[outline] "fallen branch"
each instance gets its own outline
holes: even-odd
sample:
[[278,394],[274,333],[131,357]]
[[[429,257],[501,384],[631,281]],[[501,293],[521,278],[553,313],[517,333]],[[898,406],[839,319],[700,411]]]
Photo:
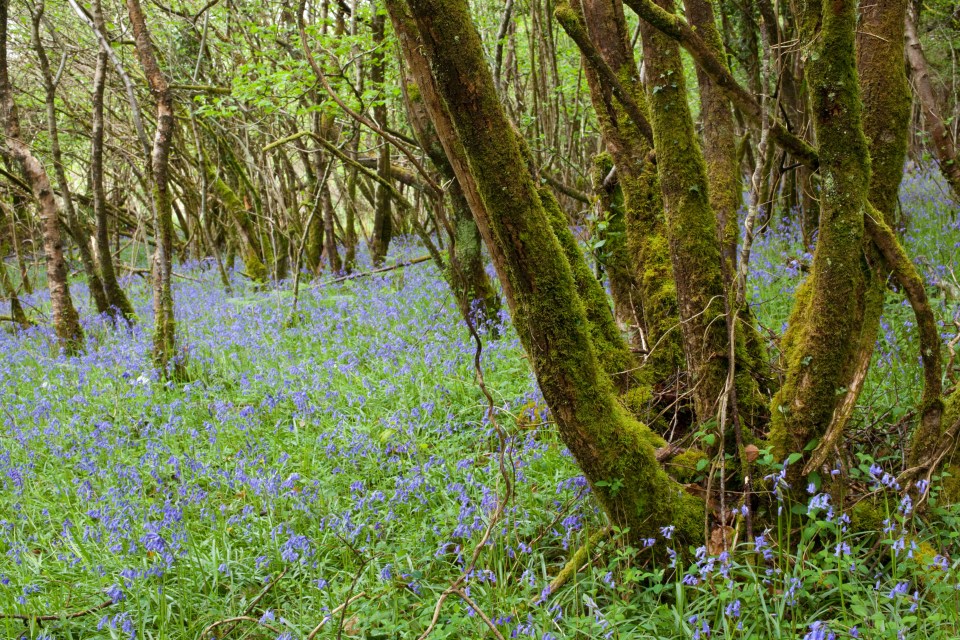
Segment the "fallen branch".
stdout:
[[399,269],[408,266],[424,262],[430,260],[430,256],[421,256],[411,260],[393,265],[372,270],[366,272],[350,274],[333,279],[323,283],[322,286],[333,284],[345,281],[373,275]]
[[542,593],[538,595],[533,604],[541,602],[556,592],[577,573],[586,562],[592,548],[607,536],[610,532],[610,528],[605,528],[596,532],[588,538],[587,542],[575,551],[565,565]]
[[279,635],[282,631],[254,617],[245,615],[243,616],[238,616],[217,621],[213,623],[204,629],[199,636],[201,639],[218,627],[226,624],[233,623],[233,626],[217,638],[223,638],[229,633],[241,622],[253,622],[271,631],[271,632]]
[[39,615],[17,614],[0,614],[0,619],[12,619],[21,620],[26,622],[35,621],[53,621],[79,618],[102,610],[114,604],[114,599],[109,599],[93,607],[83,610],[67,614],[53,614]]
[[[127,269],[127,272],[138,276],[145,277],[152,274],[152,269],[139,268],[132,269]],[[203,282],[199,279],[189,276],[175,272],[173,272],[173,276],[183,279],[199,283]]]

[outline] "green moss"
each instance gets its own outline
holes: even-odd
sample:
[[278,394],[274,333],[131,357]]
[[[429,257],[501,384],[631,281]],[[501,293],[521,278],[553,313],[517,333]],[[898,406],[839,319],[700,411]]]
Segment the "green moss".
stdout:
[[851,510],[850,514],[852,531],[857,532],[881,532],[884,527],[885,514],[874,502],[868,499],[864,499],[856,503]]
[[[691,376],[696,418],[704,423],[715,415],[717,399],[723,394],[727,374],[726,355],[728,351],[724,317],[724,301],[726,294],[722,276],[720,244],[716,218],[710,204],[707,172],[687,102],[683,67],[677,42],[646,23],[640,23],[646,71],[645,77],[655,144],[658,175],[662,194],[670,259],[679,307],[680,326],[687,366]],[[663,8],[672,12],[672,3],[664,3]]]
[[540,187],[539,196],[553,232],[556,236],[571,270],[578,295],[584,306],[594,349],[603,369],[621,391],[630,388],[634,364],[633,357],[615,322],[606,293],[601,284],[591,271],[571,231],[556,199],[548,188]]
[[710,456],[698,449],[688,449],[675,457],[666,464],[667,471],[679,482],[687,484],[695,481],[705,473],[698,465],[702,461],[708,461]]
[[[224,208],[234,221],[239,230],[243,246],[242,256],[245,272],[254,282],[263,283],[268,280],[268,271],[264,264],[264,257],[256,230],[243,202],[233,189],[218,174],[215,167],[209,162],[206,166],[208,182]],[[311,228],[311,232],[322,234],[322,221],[319,216],[314,216],[316,229]],[[318,237],[315,243],[320,244]]]
[[619,400],[626,410],[634,417],[640,420],[645,420],[650,414],[651,403],[653,399],[652,390],[650,386],[646,385],[636,385],[620,395]]
[[458,183],[453,183],[450,190],[455,230],[453,248],[455,260],[450,262],[448,278],[463,315],[474,314],[472,318],[481,322],[490,322],[493,328],[498,320],[502,302],[484,268],[481,234]]
[[[809,10],[803,22],[811,31],[823,17],[820,34],[806,34],[817,43],[807,67],[817,138],[820,142],[820,169],[823,180],[819,237],[810,276],[796,299],[783,349],[787,368],[785,383],[772,402],[771,441],[775,455],[781,459],[792,452],[801,452],[813,440],[823,437],[839,402],[847,393],[864,322],[864,307],[870,268],[863,253],[864,217],[870,172],[868,151],[861,123],[861,106],[854,57],[856,14],[854,2],[824,3],[822,16],[818,7]],[[789,476],[791,483],[799,487],[802,465],[793,465]]]
[[612,385],[597,354],[586,306],[594,297],[583,294],[550,221],[554,204],[541,200],[515,135],[498,98],[466,0],[411,0],[408,4],[418,26],[424,49],[432,63],[439,93],[444,98],[488,217],[484,222],[504,260],[499,266],[513,293],[516,307],[512,318],[561,436],[592,486],[593,493],[615,525],[628,528],[633,540],[655,534],[659,526],[675,524],[682,539],[694,541],[702,537],[703,501],[689,495],[664,472],[656,460],[652,434],[647,427],[629,417],[616,400]]
[[618,180],[610,189],[604,186],[604,180],[613,168],[613,160],[609,154],[603,153],[594,158],[592,174],[592,180],[598,199],[597,217],[593,231],[593,239],[603,243],[595,252],[599,270],[605,271],[609,280],[615,315],[621,326],[633,327],[632,333],[636,343],[638,319],[642,316],[641,298],[636,284],[634,266],[627,244],[625,213],[625,199]]
[[863,121],[864,132],[868,140],[872,169],[870,184],[870,201],[882,213],[887,224],[893,226],[898,199],[898,192],[903,173],[903,165],[907,151],[911,103],[911,92],[907,79],[903,48],[907,0],[887,0],[886,2],[866,5],[861,9],[858,42],[857,72],[864,106]]

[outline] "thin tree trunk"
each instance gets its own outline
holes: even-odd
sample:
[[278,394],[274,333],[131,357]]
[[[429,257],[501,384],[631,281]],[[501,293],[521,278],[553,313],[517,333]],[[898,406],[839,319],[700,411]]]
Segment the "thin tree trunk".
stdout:
[[[385,51],[385,23],[386,17],[378,12],[372,20],[373,39],[376,49],[373,55],[370,77],[374,88],[381,92],[378,103],[374,107],[374,118],[381,129],[387,129],[387,113],[384,89],[386,56]],[[374,266],[380,266],[386,257],[393,232],[392,218],[389,191],[384,185],[377,183],[371,253]],[[384,179],[390,180],[390,148],[387,140],[381,140],[377,173]]]
[[31,18],[34,49],[37,55],[44,87],[46,109],[47,131],[50,138],[50,149],[56,178],[60,191],[68,229],[77,246],[83,268],[87,276],[90,294],[98,313],[105,313],[110,309],[101,280],[91,254],[86,226],[78,218],[64,167],[60,145],[56,109],[56,87],[46,51],[41,39],[40,26],[45,7],[41,1],[34,8]]
[[[128,323],[136,322],[136,315],[128,298],[118,282],[110,246],[103,171],[104,117],[104,98],[109,56],[101,44],[98,50],[94,77],[91,134],[91,157],[90,172],[92,187],[92,198],[96,229],[95,236],[102,284],[111,312],[122,315]],[[94,0],[92,5],[94,26],[103,34],[104,28],[101,0]]]
[[932,141],[940,169],[949,184],[955,199],[960,203],[960,157],[958,157],[956,141],[941,115],[930,77],[928,66],[917,31],[919,19],[919,3],[911,3],[911,9],[907,16],[905,25],[906,51],[912,85],[921,105],[927,132]]
[[429,73],[429,64],[420,50],[415,36],[416,26],[408,14],[401,14],[402,8],[390,2],[388,8],[393,25],[408,65],[406,70],[409,76],[404,83],[403,92],[409,120],[418,141],[445,182],[449,183],[448,191],[452,210],[452,259],[447,277],[464,318],[477,316],[480,321],[497,321],[501,302],[484,269],[481,235],[465,196],[428,113],[426,93],[435,99],[436,91]]
[[169,156],[175,125],[172,94],[157,61],[153,43],[147,27],[139,0],[126,0],[127,8],[135,39],[137,55],[150,87],[157,108],[156,129],[151,154],[151,167],[153,187],[154,226],[157,237],[155,252],[153,258],[153,294],[155,331],[154,340],[154,360],[157,367],[166,374],[171,363],[177,373],[183,365],[176,352],[176,343],[172,285],[172,249],[173,229],[171,196],[169,188]]
[[83,348],[83,332],[70,294],[59,226],[58,206],[46,172],[25,142],[21,140],[18,114],[8,73],[7,38],[8,0],[0,0],[0,116],[3,120],[6,137],[4,151],[15,162],[19,165],[39,204],[43,225],[43,242],[54,329],[61,345],[67,352],[74,352]]

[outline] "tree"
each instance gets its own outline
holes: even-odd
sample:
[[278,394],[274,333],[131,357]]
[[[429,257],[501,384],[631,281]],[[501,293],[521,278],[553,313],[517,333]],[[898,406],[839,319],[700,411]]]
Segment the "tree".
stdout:
[[176,353],[176,341],[172,286],[172,240],[173,236],[172,203],[169,185],[169,155],[173,139],[175,123],[171,90],[159,67],[150,34],[148,30],[139,0],[127,0],[128,15],[134,32],[137,55],[150,87],[156,106],[156,126],[151,157],[151,166],[153,197],[152,202],[154,227],[158,236],[153,260],[154,352],[155,365],[165,373],[171,364],[178,369],[181,365]]
[[547,211],[531,177],[514,129],[508,121],[499,100],[465,1],[411,0],[409,6],[434,73],[438,90],[448,107],[454,128],[488,215],[474,210],[481,228],[488,227],[493,250],[503,254],[504,264],[497,264],[501,280],[508,281],[514,295],[513,318],[546,401],[556,419],[561,434],[613,522],[630,528],[631,536],[639,539],[671,523],[690,539],[699,538],[703,506],[699,500],[689,495],[659,467],[654,449],[663,442],[646,427],[630,417],[616,401],[612,383],[600,364],[587,325],[586,311],[575,286],[571,268],[550,228]]
[[59,209],[45,169],[21,137],[19,118],[8,71],[8,0],[0,0],[0,114],[5,128],[4,154],[18,164],[40,206],[40,211],[43,224],[43,243],[54,328],[61,345],[66,351],[75,351],[83,347],[83,332],[70,294],[59,226]]

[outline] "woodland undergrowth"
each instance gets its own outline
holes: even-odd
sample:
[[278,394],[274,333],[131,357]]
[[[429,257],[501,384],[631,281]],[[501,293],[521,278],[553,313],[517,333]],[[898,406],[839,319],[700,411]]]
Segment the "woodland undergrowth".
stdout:
[[[21,298],[39,326],[16,334],[0,332],[0,633],[11,638],[417,638],[428,629],[439,596],[463,574],[506,488],[500,453],[513,486],[512,498],[462,583],[462,595],[445,600],[430,638],[956,638],[960,632],[960,508],[943,498],[952,478],[932,477],[923,505],[903,497],[895,480],[921,389],[911,312],[897,291],[889,291],[875,362],[852,424],[845,469],[865,496],[853,509],[814,482],[803,491],[783,491],[781,462],[761,450],[762,496],[769,515],[753,541],[739,540],[729,552],[674,546],[669,527],[636,549],[621,532],[610,530],[550,423],[515,335],[504,317],[497,339],[483,330],[482,371],[508,445],[503,453],[473,370],[474,346],[438,269],[426,262],[374,276],[332,283],[329,275],[302,285],[296,322],[290,323],[290,283],[257,289],[233,273],[234,294],[225,294],[213,264],[185,263],[175,267],[176,311],[184,345],[185,381],[160,381],[151,368],[150,289],[136,274],[124,281],[141,322],[126,330],[93,313],[81,277],[71,281],[89,343],[85,353],[61,356],[44,321],[48,302],[44,292]],[[960,244],[957,209],[929,173],[910,172],[901,192],[905,242],[927,282],[946,342],[958,334],[960,284],[954,271]],[[791,224],[773,219],[757,239],[749,284],[751,304],[773,351],[811,256]],[[587,552],[570,581],[553,591],[550,582],[578,548]],[[413,242],[396,246],[391,261],[422,253]]]

